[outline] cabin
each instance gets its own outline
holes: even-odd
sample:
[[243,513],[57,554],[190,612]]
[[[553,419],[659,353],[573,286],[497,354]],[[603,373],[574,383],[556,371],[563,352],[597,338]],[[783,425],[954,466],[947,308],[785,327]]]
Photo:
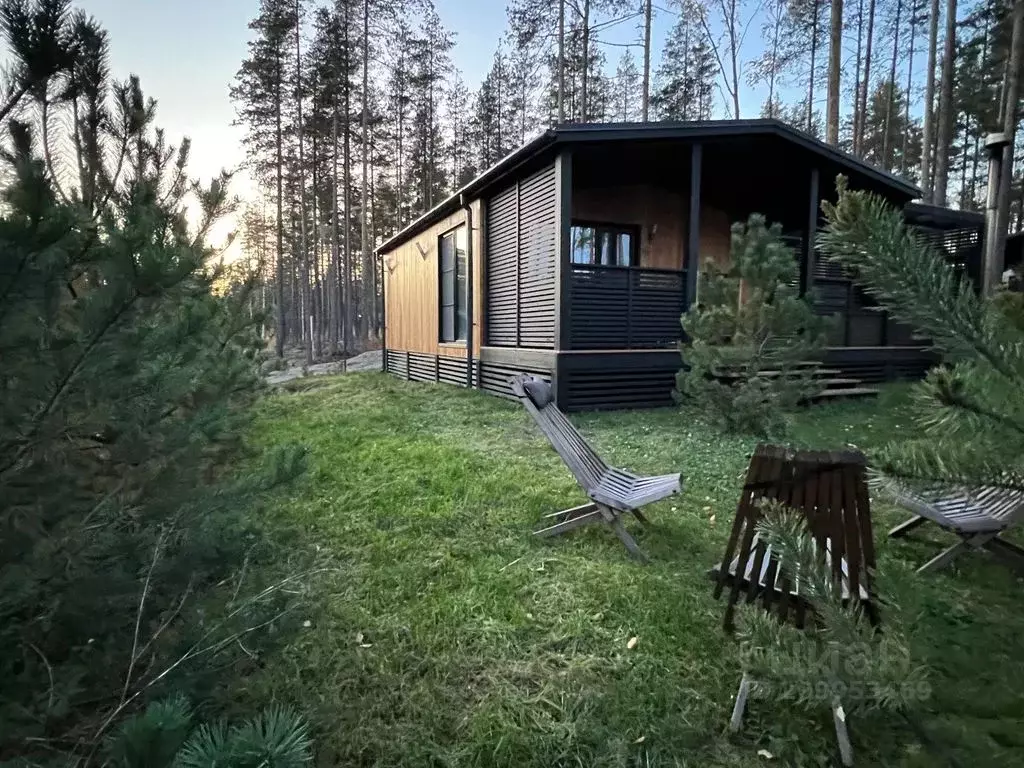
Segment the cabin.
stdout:
[[[773,119],[675,123],[572,125],[549,129],[509,155],[377,248],[383,279],[385,315],[384,364],[387,372],[409,380],[445,382],[509,396],[508,379],[524,371],[551,381],[558,405],[567,410],[655,407],[672,404],[676,373],[680,367],[681,314],[697,299],[698,273],[704,263],[729,264],[730,226],[756,211],[782,225],[785,238],[800,259],[801,288],[812,291],[819,313],[839,316],[824,364],[863,383],[922,375],[935,359],[911,330],[884,315],[836,266],[818,257],[813,247],[823,199],[835,199],[835,176],[845,174],[851,188],[869,190],[903,208],[921,192],[913,185]],[[945,209],[919,205],[907,208],[906,219],[957,259],[979,258],[981,222],[949,216]]]

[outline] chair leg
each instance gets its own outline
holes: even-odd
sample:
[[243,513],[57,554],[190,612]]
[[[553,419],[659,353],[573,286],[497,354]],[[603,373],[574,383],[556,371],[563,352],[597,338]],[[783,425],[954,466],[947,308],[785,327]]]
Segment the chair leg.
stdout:
[[645,526],[649,526],[650,523],[646,516],[642,514],[640,510],[634,509],[630,511],[639,522]]
[[575,507],[551,513],[544,515],[542,519],[546,520],[553,519],[557,522],[563,522],[567,520],[572,519],[588,512],[596,511],[597,507],[593,502]]
[[1024,570],[1024,549],[997,536],[988,540],[983,545],[987,550],[1011,567],[1019,571]]
[[966,541],[962,540],[949,547],[916,570],[918,574],[924,574],[928,572],[940,569],[946,566],[962,553],[969,546]]
[[849,738],[846,721],[846,714],[838,698],[834,698],[832,705],[832,711],[837,740],[840,752],[842,765],[848,767],[854,765],[852,745]]
[[921,516],[915,516],[901,524],[896,526],[889,531],[888,536],[891,538],[898,538],[903,536],[925,523],[927,519]]
[[542,537],[556,536],[574,529],[588,524],[602,521],[604,518],[600,510],[596,510],[591,512],[578,515],[546,528],[535,531],[534,535]]
[[649,559],[623,525],[619,515],[614,511],[603,505],[598,505],[600,513],[611,527],[633,557],[643,563],[649,562]]
[[742,721],[748,697],[753,683],[746,672],[742,677],[736,698],[730,722],[730,728],[733,732],[737,732],[741,729]]

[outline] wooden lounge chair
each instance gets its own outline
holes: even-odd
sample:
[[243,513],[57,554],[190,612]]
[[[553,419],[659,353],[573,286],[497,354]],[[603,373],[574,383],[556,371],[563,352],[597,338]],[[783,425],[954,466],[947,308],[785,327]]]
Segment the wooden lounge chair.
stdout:
[[[870,581],[875,559],[864,456],[857,452],[794,451],[778,446],[758,445],[751,460],[723,560],[711,571],[716,599],[729,588],[724,624],[727,631],[733,631],[735,606],[742,599],[751,604],[760,598],[765,610],[773,612],[779,620],[793,620],[798,627],[804,627],[811,606],[801,594],[799,580],[792,584],[781,568],[777,557],[755,531],[763,513],[760,505],[764,499],[775,499],[803,514],[818,548],[832,569],[834,581],[845,601],[856,600],[865,605],[867,617],[876,622]],[[843,765],[854,764],[842,702],[837,698],[830,703]],[[739,730],[748,697],[754,682],[744,673],[737,695],[730,725],[733,730]]]
[[520,400],[591,501],[587,504],[547,515],[545,520],[554,524],[536,531],[535,535],[543,537],[558,535],[590,523],[605,523],[612,527],[631,555],[646,563],[647,557],[623,525],[621,515],[629,512],[642,523],[648,523],[640,510],[645,505],[659,501],[679,492],[681,488],[681,474],[646,477],[609,467],[597,454],[553,402],[551,386],[539,378],[522,375],[510,380],[511,389]]
[[917,573],[924,573],[944,567],[965,551],[986,549],[1018,569],[1024,567],[1024,550],[999,536],[1013,526],[1024,522],[1024,491],[990,486],[971,488],[947,486],[926,491],[916,492],[904,487],[897,488],[892,494],[896,502],[913,513],[913,517],[892,529],[888,536],[895,538],[901,537],[930,520],[960,538],[958,542],[944,550],[919,568]]

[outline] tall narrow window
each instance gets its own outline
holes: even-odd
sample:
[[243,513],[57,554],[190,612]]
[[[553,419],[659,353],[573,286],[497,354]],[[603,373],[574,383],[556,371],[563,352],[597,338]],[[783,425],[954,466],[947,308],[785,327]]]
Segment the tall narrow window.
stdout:
[[467,317],[467,287],[466,283],[467,255],[467,232],[464,224],[439,237],[439,259],[440,307],[439,340],[443,342],[465,341],[467,337],[468,322]]

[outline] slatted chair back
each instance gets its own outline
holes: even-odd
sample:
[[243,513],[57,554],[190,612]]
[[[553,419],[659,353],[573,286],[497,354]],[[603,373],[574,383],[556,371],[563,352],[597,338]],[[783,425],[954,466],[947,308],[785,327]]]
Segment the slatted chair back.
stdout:
[[723,561],[718,570],[714,594],[717,599],[726,587],[730,589],[725,620],[726,628],[732,629],[735,604],[743,597],[749,603],[760,597],[766,610],[775,612],[780,620],[791,619],[803,627],[807,605],[799,596],[799,584],[793,585],[779,570],[777,559],[766,555],[766,542],[755,540],[756,526],[763,516],[762,501],[774,499],[803,514],[820,552],[825,553],[832,569],[834,582],[850,600],[867,596],[870,616],[871,574],[876,564],[866,473],[866,459],[860,452],[791,450],[780,446],[758,445],[751,459]]
[[512,379],[511,388],[568,468],[581,487],[588,493],[595,490],[609,469],[608,465],[602,460],[554,403],[550,384],[538,378],[524,375]]

